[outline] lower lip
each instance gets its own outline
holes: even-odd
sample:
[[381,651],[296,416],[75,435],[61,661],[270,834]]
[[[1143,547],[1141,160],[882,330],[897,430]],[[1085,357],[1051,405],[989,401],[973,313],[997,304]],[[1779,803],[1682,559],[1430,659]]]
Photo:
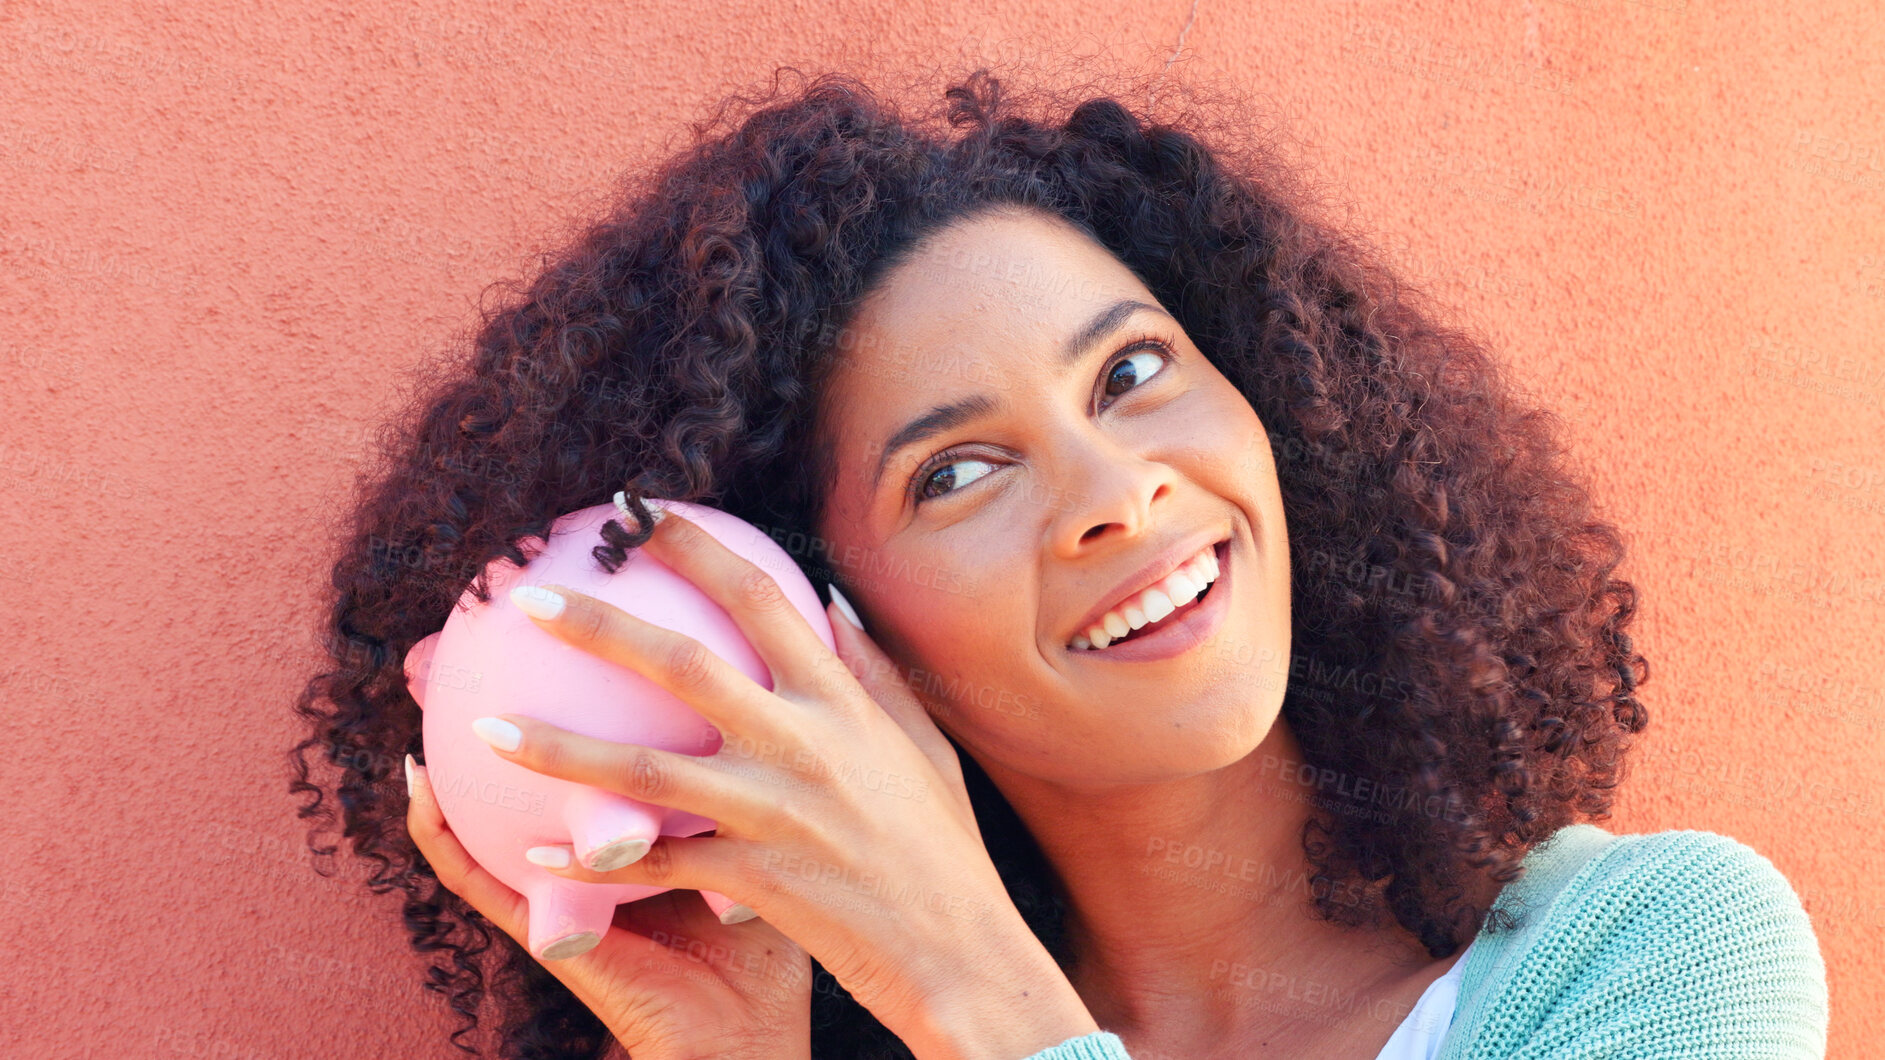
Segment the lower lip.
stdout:
[[1229,563],[1230,542],[1228,540],[1215,548],[1220,573],[1206,596],[1177,615],[1169,617],[1155,632],[1112,644],[1103,649],[1067,649],[1075,656],[1102,661],[1142,662],[1168,659],[1185,653],[1203,643],[1221,626],[1228,611],[1231,570]]

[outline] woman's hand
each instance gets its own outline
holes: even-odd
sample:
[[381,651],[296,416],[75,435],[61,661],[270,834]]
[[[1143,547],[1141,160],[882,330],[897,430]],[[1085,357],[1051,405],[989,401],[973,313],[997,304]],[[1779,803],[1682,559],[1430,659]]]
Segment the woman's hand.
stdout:
[[547,870],[570,879],[715,891],[749,907],[801,946],[922,1058],[1027,1054],[1098,1028],[1071,986],[1015,908],[983,845],[955,752],[888,657],[833,604],[828,608],[839,653],[833,655],[769,574],[675,512],[664,512],[643,550],[696,585],[728,613],[772,673],[770,692],[695,641],[562,586],[520,587],[512,595],[540,627],[576,647],[636,671],[694,708],[724,735],[718,754],[702,757],[592,738],[520,715],[503,715],[522,735],[515,749],[494,752],[531,770],[715,819],[713,836],[661,837],[637,863],[602,874],[575,863]]
[[[636,1060],[691,1060],[708,1057],[763,1058],[810,1058],[811,963],[804,950],[760,919],[730,926],[722,924],[697,893],[673,890],[617,907],[613,924],[596,947],[574,958],[541,963],[587,1006]],[[451,833],[423,769],[406,756],[409,785],[408,831],[443,885],[528,949],[528,901],[482,868]]]

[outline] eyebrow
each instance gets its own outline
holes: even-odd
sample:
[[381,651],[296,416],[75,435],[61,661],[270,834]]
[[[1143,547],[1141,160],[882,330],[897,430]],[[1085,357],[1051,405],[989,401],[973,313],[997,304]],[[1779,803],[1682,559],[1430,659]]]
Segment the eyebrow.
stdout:
[[[997,402],[986,393],[976,393],[961,399],[935,406],[897,430],[884,445],[872,482],[872,494],[879,489],[884,471],[898,452],[938,434],[985,417],[997,408]],[[1126,320],[1137,313],[1149,311],[1173,319],[1167,311],[1158,306],[1131,299],[1122,299],[1105,308],[1074,334],[1062,348],[1062,365],[1069,367],[1081,360],[1093,346],[1121,327]]]

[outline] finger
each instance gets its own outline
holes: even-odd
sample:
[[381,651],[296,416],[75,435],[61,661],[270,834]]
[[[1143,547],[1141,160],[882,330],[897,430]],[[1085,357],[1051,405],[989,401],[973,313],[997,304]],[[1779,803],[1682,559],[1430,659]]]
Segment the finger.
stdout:
[[772,694],[695,639],[641,619],[607,602],[558,584],[536,586],[522,585],[512,588],[510,599],[541,628],[590,654],[636,671],[697,711],[722,732],[757,738],[782,736],[775,713],[762,708]]
[[703,961],[729,978],[774,975],[787,990],[810,974],[808,959],[803,948],[763,919],[756,918],[731,925],[722,923],[697,891],[677,889],[618,906],[611,927],[663,948],[670,958],[678,956],[691,962]]
[[831,587],[833,599],[827,607],[840,657],[868,694],[946,777],[961,778],[960,763],[954,748],[936,725],[920,698],[911,690],[905,672],[862,628],[850,621],[855,609],[834,582]]
[[527,945],[527,900],[493,876],[473,859],[450,830],[431,786],[425,767],[417,765],[408,754],[405,758],[409,790],[408,829],[416,845],[444,887],[464,900],[522,945]]
[[[787,557],[779,561],[791,570],[774,572],[745,558],[678,511],[662,508],[654,532],[641,549],[691,582],[726,612],[773,674],[773,690],[782,694],[808,691],[816,687],[813,663],[830,651],[782,588],[777,576],[803,577]],[[649,500],[651,509],[662,502]]]
[[776,938],[792,945],[782,934],[758,917],[731,925],[722,923],[699,891],[688,889],[672,889],[650,897],[623,904],[617,907],[613,925],[646,937],[658,932],[711,939],[731,934],[734,938],[743,939],[762,935]]
[[[442,885],[477,910],[528,952],[528,900],[492,875],[474,860],[451,832],[431,786],[427,769],[414,763],[409,753],[405,758],[409,791],[408,828]],[[539,963],[592,1009],[597,1007],[589,968],[601,957],[594,950],[572,959]],[[604,944],[627,946],[634,955],[634,968],[648,967],[668,957],[663,945],[613,926],[605,935]]]
[[[751,835],[772,825],[774,800],[755,788],[752,782],[714,763],[718,760],[644,746],[602,740],[522,715],[506,714],[493,719],[476,719],[472,728],[500,756],[533,771],[609,791],[649,804],[695,813],[713,819],[722,831],[729,829]],[[516,731],[506,732],[505,723]]]
[[714,890],[724,894],[723,885],[737,880],[737,840],[724,835],[686,837],[661,836],[643,857],[625,867],[603,872],[585,867],[575,858],[572,845],[565,843],[530,847],[525,852],[525,858],[550,873],[568,879],[588,883],[647,885],[689,890]]

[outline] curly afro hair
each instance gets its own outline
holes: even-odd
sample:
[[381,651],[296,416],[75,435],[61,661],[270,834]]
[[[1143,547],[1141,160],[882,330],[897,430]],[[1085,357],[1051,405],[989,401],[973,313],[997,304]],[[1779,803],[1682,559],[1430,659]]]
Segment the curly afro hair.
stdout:
[[[1631,742],[1648,720],[1634,693],[1648,669],[1624,632],[1636,610],[1633,586],[1610,576],[1624,554],[1618,530],[1599,520],[1559,441],[1563,421],[1511,383],[1478,337],[1441,323],[1434,300],[1396,278],[1373,243],[1313,217],[1313,202],[1264,134],[1238,133],[1245,120],[1154,122],[1108,93],[1008,93],[984,67],[949,88],[935,111],[912,116],[850,76],[825,73],[782,90],[779,70],[764,97],[732,96],[662,165],[627,175],[606,213],[483,312],[470,355],[423,369],[415,397],[384,431],[336,543],[323,639],[330,663],[307,682],[294,708],[312,731],[290,751],[311,845],[324,872],[339,848],[321,837],[336,828],[374,868],[373,891],[399,890],[414,949],[434,956],[425,983],[465,1019],[451,1040],[471,1054],[487,987],[499,997],[498,1055],[511,1058],[600,1058],[614,1043],[599,1020],[523,949],[439,883],[407,835],[400,757],[422,754],[420,712],[402,680],[403,653],[435,629],[494,557],[527,562],[517,543],[617,490],[715,505],[756,524],[813,531],[827,480],[808,436],[847,312],[930,232],[993,205],[1045,210],[1087,231],[1137,274],[1268,426],[1286,511],[1293,583],[1291,680],[1281,710],[1315,776],[1368,780],[1318,787],[1302,845],[1315,874],[1303,901],[1327,921],[1363,926],[1390,917],[1439,959],[1457,953],[1489,919],[1482,885],[1510,883],[1528,849],[1570,822],[1607,818]],[[1022,915],[1064,965],[1063,904],[1047,862],[1000,793],[966,753],[962,760],[988,847]],[[817,1057],[908,1057],[911,1053],[817,966],[812,1040]],[[611,523],[604,563],[645,540]],[[821,589],[833,576],[816,555],[796,556]]]

